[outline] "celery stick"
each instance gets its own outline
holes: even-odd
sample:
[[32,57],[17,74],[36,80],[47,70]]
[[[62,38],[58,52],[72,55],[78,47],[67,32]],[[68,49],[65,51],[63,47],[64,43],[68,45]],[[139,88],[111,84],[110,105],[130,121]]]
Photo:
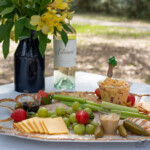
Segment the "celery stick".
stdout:
[[102,112],[106,109],[92,105],[88,104],[84,104],[86,108],[87,107],[92,109],[92,111],[98,112]]
[[96,103],[92,101],[86,100],[86,103],[90,105],[96,106],[97,107],[101,107],[101,105]]
[[[62,103],[70,107],[72,107],[73,102],[64,101],[60,101],[60,103]],[[85,108],[84,104],[80,104],[81,109],[82,108]]]
[[56,94],[55,96],[54,94],[52,98],[57,100],[64,101],[68,101],[72,102],[77,101],[81,103],[85,103],[86,101],[86,99],[85,98],[70,96],[62,95]]
[[101,107],[106,108],[113,110],[113,109],[116,110],[126,111],[131,112],[138,113],[139,112],[138,109],[134,108],[132,108],[125,106],[115,104],[103,101],[102,101],[101,105],[100,103]]
[[[124,119],[131,117],[132,118],[140,118],[148,120],[150,120],[150,117],[146,116],[147,115],[137,113],[124,111],[120,111],[121,113],[121,118]],[[115,113],[116,112],[120,112],[117,110],[111,110],[111,112]]]

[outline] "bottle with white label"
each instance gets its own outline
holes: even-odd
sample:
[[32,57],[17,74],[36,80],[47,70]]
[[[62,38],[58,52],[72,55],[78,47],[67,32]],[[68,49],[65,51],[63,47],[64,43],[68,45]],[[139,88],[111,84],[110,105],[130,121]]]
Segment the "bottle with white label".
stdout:
[[68,42],[66,46],[65,45],[60,36],[54,37],[54,87],[60,89],[64,90],[71,89],[75,88],[75,77],[76,59],[76,33],[74,28],[72,27],[70,27],[72,31],[72,33],[68,33]]

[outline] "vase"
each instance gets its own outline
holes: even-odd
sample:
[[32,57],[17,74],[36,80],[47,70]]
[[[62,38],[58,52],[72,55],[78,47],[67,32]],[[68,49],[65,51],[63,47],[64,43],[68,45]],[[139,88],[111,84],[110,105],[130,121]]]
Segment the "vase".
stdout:
[[45,88],[45,80],[44,76],[45,66],[45,58],[42,58],[42,57],[39,51],[39,42],[38,38],[34,39],[35,32],[31,32],[31,37],[26,39],[20,40],[19,44],[14,55],[14,71],[15,85],[15,89],[17,92],[30,93],[35,93],[39,91],[40,90],[44,90]]

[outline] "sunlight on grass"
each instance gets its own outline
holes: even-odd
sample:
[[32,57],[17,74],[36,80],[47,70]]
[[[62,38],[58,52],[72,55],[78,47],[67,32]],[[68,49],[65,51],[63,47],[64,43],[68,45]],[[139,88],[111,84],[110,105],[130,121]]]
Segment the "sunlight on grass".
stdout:
[[103,36],[112,37],[125,38],[132,37],[130,38],[135,38],[150,37],[150,32],[146,31],[138,30],[139,29],[134,29],[122,27],[112,27],[96,25],[92,25],[78,24],[73,24],[73,27],[76,29],[77,33],[85,34],[89,34],[98,36],[102,36],[103,34]]
[[116,16],[106,15],[99,13],[89,13],[91,14],[87,13],[82,13],[84,14],[80,13],[82,14],[75,14],[74,16],[85,18],[90,19],[92,18],[97,20],[104,21],[120,22],[133,22],[146,23],[150,23],[150,21],[148,20],[132,18],[129,18],[125,16]]

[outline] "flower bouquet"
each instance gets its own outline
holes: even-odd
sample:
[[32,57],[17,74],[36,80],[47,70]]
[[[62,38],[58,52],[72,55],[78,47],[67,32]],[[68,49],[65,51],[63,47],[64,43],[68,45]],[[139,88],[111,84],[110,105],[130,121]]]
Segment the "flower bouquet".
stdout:
[[51,42],[51,41],[48,36],[49,34],[60,35],[65,45],[67,44],[68,40],[67,32],[71,32],[69,21],[73,18],[72,17],[73,12],[70,11],[71,1],[72,0],[0,0],[0,17],[1,21],[0,28],[0,42],[2,42],[2,46],[4,57],[5,59],[9,53],[9,49],[10,39],[12,39],[16,41],[25,39],[30,37],[32,32],[32,31],[36,31],[36,33],[34,37],[34,39],[38,38],[39,40],[39,50],[43,58],[46,49],[47,43]]

